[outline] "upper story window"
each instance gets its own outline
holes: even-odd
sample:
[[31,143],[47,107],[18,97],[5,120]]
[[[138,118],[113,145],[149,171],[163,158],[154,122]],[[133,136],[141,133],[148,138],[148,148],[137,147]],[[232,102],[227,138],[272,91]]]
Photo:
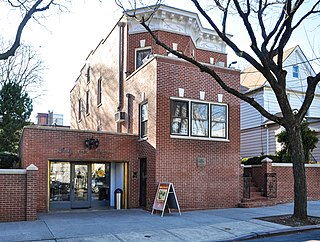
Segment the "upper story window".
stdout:
[[97,105],[100,105],[102,102],[102,78],[99,78],[97,88]]
[[191,102],[191,116],[192,114],[191,121],[192,119],[191,128],[191,135],[193,136],[208,137],[209,133],[208,127],[209,121],[209,104]]
[[211,133],[211,137],[214,138],[227,138],[227,106],[225,105],[216,105],[212,104],[210,105],[211,109]]
[[137,70],[143,63],[143,60],[151,54],[151,49],[149,46],[148,48],[138,49],[136,49],[136,55],[135,66]]
[[90,66],[88,66],[86,75],[87,79],[87,83],[90,82]]
[[88,90],[86,93],[86,114],[89,114],[90,108],[90,95]]
[[228,138],[228,109],[227,104],[221,103],[217,103],[198,101],[187,100],[177,99],[171,99],[171,133],[172,137],[183,137],[211,139],[218,140],[216,139],[227,140]]
[[171,104],[171,134],[178,135],[188,136],[189,134],[189,106],[187,101],[172,101]]
[[140,105],[140,138],[145,138],[147,136],[148,132],[148,103],[144,103]]
[[81,97],[78,101],[78,120],[81,120],[82,118],[82,102]]
[[298,78],[299,78],[299,66],[297,65],[293,66],[292,69],[293,77]]

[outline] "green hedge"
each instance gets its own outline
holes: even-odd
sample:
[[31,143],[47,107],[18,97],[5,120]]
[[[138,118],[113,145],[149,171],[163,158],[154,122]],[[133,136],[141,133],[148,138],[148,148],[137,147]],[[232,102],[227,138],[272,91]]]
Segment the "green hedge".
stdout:
[[20,163],[20,161],[19,157],[15,154],[7,152],[0,152],[0,169],[12,169],[21,168]]
[[262,155],[264,156],[259,156],[247,158],[243,158],[241,161],[242,164],[247,165],[260,165],[262,160],[266,158],[267,157],[271,159],[274,163],[280,163],[282,162],[278,156],[270,155]]

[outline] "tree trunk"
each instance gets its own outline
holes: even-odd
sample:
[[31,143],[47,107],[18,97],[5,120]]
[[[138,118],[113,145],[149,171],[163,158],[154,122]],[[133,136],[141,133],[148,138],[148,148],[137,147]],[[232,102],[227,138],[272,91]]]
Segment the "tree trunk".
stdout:
[[306,184],[305,165],[305,159],[304,154],[303,143],[301,133],[300,124],[297,124],[292,127],[287,127],[287,129],[289,140],[291,160],[293,164],[294,188],[294,209],[293,218],[301,220],[307,220],[307,188]]

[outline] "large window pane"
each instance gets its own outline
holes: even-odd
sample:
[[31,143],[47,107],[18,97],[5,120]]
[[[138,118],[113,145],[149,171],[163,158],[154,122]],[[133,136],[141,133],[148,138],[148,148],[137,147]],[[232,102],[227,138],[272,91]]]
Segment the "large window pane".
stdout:
[[192,133],[190,133],[194,136],[197,136],[208,137],[208,124],[209,122],[208,117],[208,112],[209,112],[208,108],[208,104],[196,103],[192,103]]
[[147,128],[148,120],[148,104],[146,103],[142,104],[141,103],[140,110],[140,138],[143,138],[147,136],[147,132],[148,132]]
[[151,49],[145,49],[141,50],[137,50],[136,53],[136,69],[137,69],[143,64],[143,60],[150,55],[151,51]]
[[227,136],[227,111],[227,107],[222,105],[216,105],[212,104],[211,107],[211,137],[224,138],[228,137]]
[[176,135],[188,135],[189,126],[189,122],[188,118],[189,114],[188,107],[188,102],[182,101],[178,101],[172,100],[171,103],[171,134]]
[[69,197],[70,191],[70,163],[66,162],[53,162],[51,163],[50,164],[50,201],[70,201],[70,195]]

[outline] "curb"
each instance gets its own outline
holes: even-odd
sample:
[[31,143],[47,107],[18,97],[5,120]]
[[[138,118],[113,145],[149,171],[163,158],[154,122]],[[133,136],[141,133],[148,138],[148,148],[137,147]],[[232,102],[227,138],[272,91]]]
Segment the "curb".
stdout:
[[230,240],[223,240],[226,241],[240,241],[253,239],[265,237],[269,237],[281,235],[294,233],[301,232],[309,231],[314,230],[318,230],[320,229],[320,225],[319,224],[317,225],[310,225],[306,226],[296,227],[289,228],[276,230],[265,232],[250,233]]

